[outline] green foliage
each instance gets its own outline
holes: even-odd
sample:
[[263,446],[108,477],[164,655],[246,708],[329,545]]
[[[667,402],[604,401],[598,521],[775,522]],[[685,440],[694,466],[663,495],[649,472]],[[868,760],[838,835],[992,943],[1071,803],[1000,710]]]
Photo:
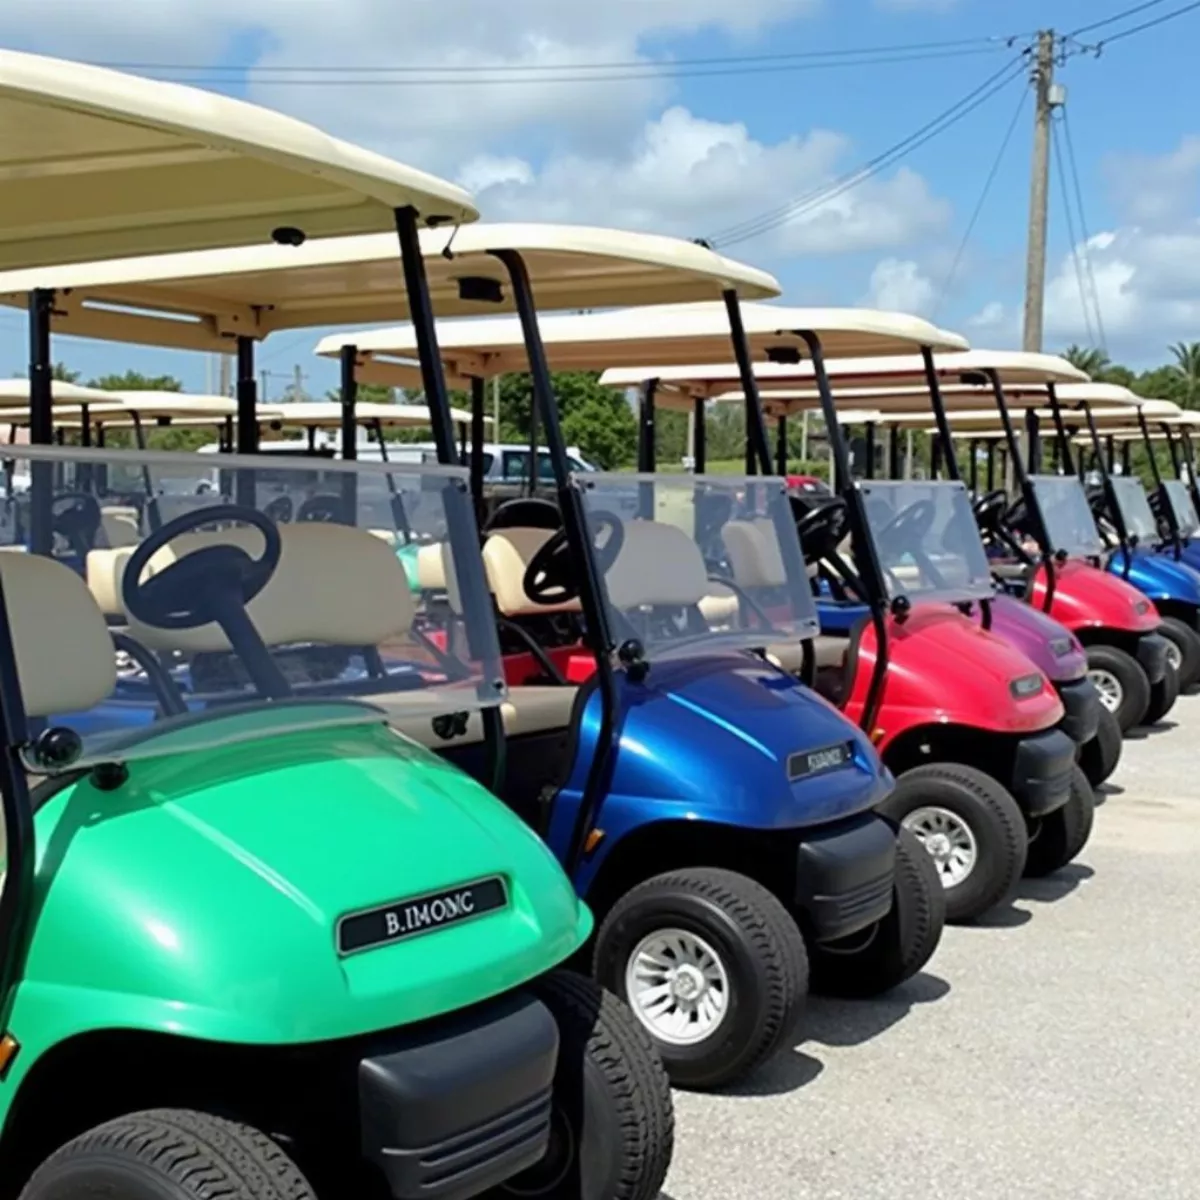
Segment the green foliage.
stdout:
[[1177,401],[1181,406],[1192,408],[1200,406],[1200,342],[1185,343],[1181,342],[1171,346],[1170,351],[1177,361],[1167,369],[1173,373],[1180,383],[1181,393]]
[[87,386],[110,391],[155,391],[182,392],[183,388],[181,381],[170,375],[146,376],[139,372],[130,370],[120,374],[108,374],[89,381]]

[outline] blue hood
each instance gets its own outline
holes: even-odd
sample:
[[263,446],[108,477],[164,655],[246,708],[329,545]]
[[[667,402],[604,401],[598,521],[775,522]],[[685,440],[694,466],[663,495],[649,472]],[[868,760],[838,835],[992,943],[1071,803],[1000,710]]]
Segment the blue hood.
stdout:
[[1178,561],[1166,553],[1160,553],[1139,548],[1129,557],[1129,572],[1125,574],[1126,552],[1117,550],[1108,561],[1108,572],[1125,579],[1152,600],[1172,601],[1200,608],[1200,572],[1185,561]]

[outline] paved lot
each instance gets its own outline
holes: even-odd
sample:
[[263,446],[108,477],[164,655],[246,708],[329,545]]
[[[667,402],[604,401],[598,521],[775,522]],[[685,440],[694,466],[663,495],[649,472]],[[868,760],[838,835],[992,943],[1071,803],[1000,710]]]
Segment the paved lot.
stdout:
[[1097,828],[1080,861],[1065,878],[1026,886],[1016,904],[985,927],[949,929],[927,971],[883,1003],[813,1003],[809,1039],[733,1095],[676,1095],[681,1132],[665,1200],[866,1200],[907,1197],[929,1200],[1127,1200],[1197,1200],[1200,1184],[1200,696],[1183,697],[1163,725],[1140,740],[1126,741],[1123,759],[1097,813]]

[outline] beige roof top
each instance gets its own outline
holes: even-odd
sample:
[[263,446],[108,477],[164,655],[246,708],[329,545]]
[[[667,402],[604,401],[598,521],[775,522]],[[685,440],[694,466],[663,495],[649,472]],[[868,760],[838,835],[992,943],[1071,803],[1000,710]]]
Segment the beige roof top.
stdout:
[[[539,323],[551,368],[600,370],[637,363],[673,364],[727,360],[732,351],[725,304],[716,300],[543,317]],[[796,329],[819,332],[827,356],[890,354],[928,344],[943,350],[965,347],[966,341],[921,319],[898,313],[846,308],[804,308],[746,302],[751,296],[743,287],[741,312],[753,355],[764,360],[769,349],[806,352]],[[449,321],[438,324],[439,344],[451,386],[465,386],[471,377],[486,377],[528,369],[519,321],[512,318],[492,318],[472,321]],[[415,378],[410,360],[416,356],[416,341],[411,325],[326,338],[317,346],[317,353],[335,357],[345,343],[358,347],[361,379],[396,385],[411,385]],[[538,301],[544,307],[543,292],[538,288]]]
[[[275,428],[340,428],[343,408],[339,402],[298,402],[289,404],[264,406],[260,410],[263,422],[268,422]],[[384,426],[399,427],[420,427],[430,425],[429,409],[424,405],[360,402],[355,405],[356,419],[361,422],[381,422]],[[471,413],[462,410],[451,409],[451,420],[457,423],[470,423]],[[492,424],[492,417],[485,417],[485,423]]]
[[[56,406],[62,404],[83,404],[112,402],[113,393],[79,385],[60,380],[52,380],[52,401]],[[11,405],[28,404],[30,397],[30,381],[24,377],[12,379],[0,379],[0,405]]]
[[457,186],[339,140],[301,121],[226,96],[67,61],[0,49],[0,170],[4,199],[0,207],[0,270],[101,258],[270,242],[275,229],[291,226],[314,238],[393,229],[395,207],[414,205],[425,220],[470,221],[477,215],[468,194]]
[[[57,290],[55,332],[187,349],[231,352],[238,334],[262,338],[277,330],[397,320],[409,312],[397,241],[394,234],[311,241],[300,247],[272,245],[80,264],[51,270],[0,273],[0,303],[23,307],[33,286]],[[512,308],[506,270],[491,251],[504,248],[520,250],[528,266],[539,306],[544,309],[599,306],[634,302],[675,302],[713,296],[730,287],[751,298],[779,294],[773,276],[679,239],[578,226],[518,224],[476,225],[422,232],[422,243],[435,311],[441,316],[488,313]],[[484,278],[500,285],[501,303],[460,298],[459,282],[465,278]],[[139,312],[120,312],[88,306],[97,304],[126,306]],[[402,382],[420,383],[415,368]]]

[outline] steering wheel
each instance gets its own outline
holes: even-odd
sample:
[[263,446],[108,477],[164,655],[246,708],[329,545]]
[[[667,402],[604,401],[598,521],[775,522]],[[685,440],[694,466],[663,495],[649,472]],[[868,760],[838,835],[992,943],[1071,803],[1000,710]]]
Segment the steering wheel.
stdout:
[[848,519],[845,501],[840,498],[823,497],[815,503],[808,503],[795,495],[789,498],[794,520],[806,561],[818,562],[831,555],[846,536]]
[[922,499],[914,502],[903,509],[881,529],[875,539],[881,550],[887,549],[887,542],[895,549],[888,557],[897,557],[904,552],[920,548],[925,536],[932,527],[936,517],[936,509],[932,500]]
[[973,501],[972,509],[978,526],[982,531],[992,531],[998,526],[1008,507],[1008,499],[1005,490],[994,490],[982,494]]
[[[572,558],[565,528],[559,528],[531,559],[523,577],[523,589],[533,603],[547,606],[563,604],[579,596],[578,569]],[[588,519],[597,569],[602,577],[615,562],[625,539],[624,525],[618,517],[608,512],[597,511],[590,514]]]
[[508,500],[498,505],[484,526],[483,533],[489,533],[495,530],[518,527],[558,530],[562,523],[561,514],[556,503],[545,498],[523,497]]
[[[279,564],[282,547],[279,531],[273,522],[257,510],[235,505],[222,505],[180,515],[143,540],[129,560],[122,581],[122,598],[127,612],[148,626],[171,630],[195,629],[216,621],[236,645],[228,625],[236,623],[239,616],[249,625],[244,608],[261,592]],[[234,522],[255,527],[263,536],[265,545],[262,557],[254,559],[238,546],[227,544],[208,545],[178,559],[143,582],[142,575],[152,556],[183,534],[219,522]]]
[[67,541],[73,553],[83,558],[95,545],[96,536],[102,524],[102,515],[99,503],[93,495],[83,492],[67,492],[55,496],[52,503],[52,530]]
[[292,499],[286,495],[280,495],[268,503],[263,510],[264,515],[276,523],[288,523],[292,521],[294,514],[294,505]]
[[304,501],[295,517],[296,523],[344,523],[344,506],[341,497],[332,495],[320,494],[311,497]]

